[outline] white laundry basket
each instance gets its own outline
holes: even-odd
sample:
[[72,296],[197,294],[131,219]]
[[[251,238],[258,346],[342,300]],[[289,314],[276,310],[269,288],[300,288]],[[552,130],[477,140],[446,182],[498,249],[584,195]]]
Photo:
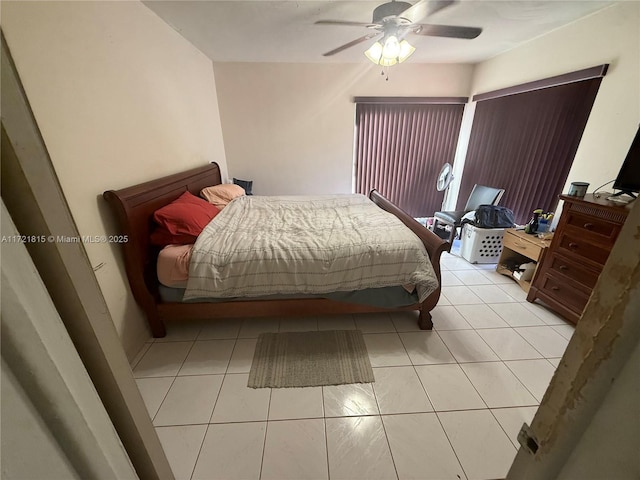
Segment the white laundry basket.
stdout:
[[460,254],[466,260],[471,263],[497,263],[503,248],[503,239],[505,228],[488,229],[476,227],[470,224],[465,224],[462,229]]

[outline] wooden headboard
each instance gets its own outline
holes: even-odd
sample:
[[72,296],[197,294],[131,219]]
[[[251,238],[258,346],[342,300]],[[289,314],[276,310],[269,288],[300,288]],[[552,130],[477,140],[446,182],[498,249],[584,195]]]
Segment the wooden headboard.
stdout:
[[188,191],[197,196],[202,188],[222,183],[219,167],[215,162],[208,165],[115,191],[111,190],[104,192],[103,196],[116,214],[119,229],[118,234],[128,236],[128,241],[123,245],[127,275],[135,298],[143,307],[159,301],[158,286],[156,271],[156,263],[158,248],[150,244],[150,236],[153,226],[153,214],[156,210],[178,198],[183,192]]

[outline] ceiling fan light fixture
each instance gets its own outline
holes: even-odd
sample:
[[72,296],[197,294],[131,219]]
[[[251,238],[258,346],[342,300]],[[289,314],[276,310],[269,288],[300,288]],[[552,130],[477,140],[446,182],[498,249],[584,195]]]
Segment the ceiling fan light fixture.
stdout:
[[400,52],[398,56],[398,61],[401,63],[414,53],[416,49],[409,42],[403,39],[400,43]]
[[400,51],[400,43],[395,35],[391,35],[386,38],[382,51],[382,57],[388,59],[394,58],[398,58]]
[[379,64],[379,63],[382,58],[382,54],[383,48],[382,44],[377,40],[371,47],[364,52],[366,57],[375,64]]
[[396,36],[392,35],[385,39],[384,45],[377,41],[364,53],[374,64],[384,66],[391,66],[397,63],[401,63],[409,57],[415,50],[415,48],[405,40],[399,42]]

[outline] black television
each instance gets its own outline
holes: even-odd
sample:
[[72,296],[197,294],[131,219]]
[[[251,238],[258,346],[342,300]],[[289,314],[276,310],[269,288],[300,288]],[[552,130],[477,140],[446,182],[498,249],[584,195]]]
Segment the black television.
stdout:
[[616,197],[620,195],[626,194],[636,199],[636,194],[640,192],[640,127],[632,143],[630,148],[614,183],[613,188],[620,191],[611,196]]

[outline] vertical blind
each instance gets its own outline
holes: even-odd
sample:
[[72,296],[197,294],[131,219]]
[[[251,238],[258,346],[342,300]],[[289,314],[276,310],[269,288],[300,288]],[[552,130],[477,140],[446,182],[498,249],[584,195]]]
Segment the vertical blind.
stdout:
[[602,78],[600,77],[548,88],[479,101],[476,108],[458,200],[458,208],[462,208],[475,183],[505,189],[500,204],[514,211],[516,223],[526,223],[534,209],[539,208],[549,211],[556,208],[559,194],[565,183]]
[[444,193],[436,190],[437,177],[443,163],[453,163],[464,107],[464,103],[452,104],[414,104],[385,102],[381,103],[356,103],[356,145],[355,188],[357,193],[367,194],[374,188],[412,216],[417,217],[433,216],[434,211],[440,211]]

